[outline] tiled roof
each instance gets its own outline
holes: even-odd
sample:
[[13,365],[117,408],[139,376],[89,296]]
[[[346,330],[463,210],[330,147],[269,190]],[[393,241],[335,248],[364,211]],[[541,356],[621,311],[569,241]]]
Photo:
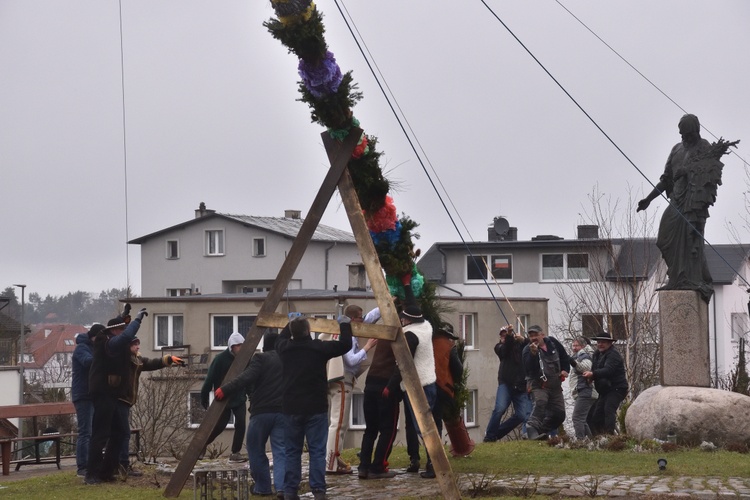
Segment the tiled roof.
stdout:
[[[203,221],[213,218],[221,218],[237,222],[246,226],[252,226],[292,238],[296,237],[305,219],[282,217],[269,217],[214,213],[208,213],[202,217],[193,219],[174,226],[169,227],[129,241],[132,244],[140,244],[155,236],[191,225],[199,221]],[[347,243],[356,243],[353,234],[349,232],[324,225],[319,223],[311,241]]]
[[[217,214],[237,221],[243,224],[256,227],[287,236],[292,238],[296,237],[305,219],[300,219],[281,217],[268,217],[227,214]],[[332,227],[319,224],[312,238],[313,241],[326,241],[333,242],[354,243],[355,241],[353,234]]]
[[705,254],[709,270],[713,280],[714,284],[729,284],[733,283],[738,272],[742,272],[750,250],[750,245],[736,244],[724,244],[720,245],[705,246]]
[[41,324],[35,326],[35,330],[26,340],[26,352],[33,354],[34,361],[29,363],[24,363],[24,367],[31,368],[41,368],[57,353],[62,353],[73,352],[75,348],[75,338],[78,333],[84,333],[89,330],[83,325],[63,324]]
[[[20,322],[1,312],[0,313],[0,337],[15,337],[20,335]],[[25,331],[27,334],[30,330],[27,325]]]

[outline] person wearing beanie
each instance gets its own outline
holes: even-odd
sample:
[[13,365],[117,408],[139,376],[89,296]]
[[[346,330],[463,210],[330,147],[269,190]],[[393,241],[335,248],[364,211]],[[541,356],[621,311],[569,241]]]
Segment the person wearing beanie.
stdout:
[[89,392],[89,371],[93,360],[92,341],[98,331],[104,330],[104,326],[100,324],[93,324],[89,332],[77,334],[76,339],[76,346],[72,356],[72,373],[71,396],[76,412],[78,435],[76,443],[76,454],[77,476],[85,477],[88,461],[88,448],[90,440],[93,415],[93,402]]
[[[142,371],[152,371],[162,369],[172,365],[185,366],[185,362],[177,356],[167,355],[152,359],[146,358],[141,356],[139,351],[140,339],[136,337],[130,343],[131,362],[129,368],[129,372],[128,376],[129,380],[127,385],[128,389],[127,393],[118,399],[123,402],[130,408],[136,403],[138,392],[140,375]],[[130,462],[129,447],[131,432],[128,426],[128,432],[123,438],[123,442],[120,457],[120,472],[123,477],[126,476],[141,477],[143,473],[133,468]]]
[[283,369],[281,360],[274,346],[280,334],[268,331],[263,338],[263,352],[254,354],[247,368],[234,379],[225,383],[215,391],[215,397],[220,400],[230,397],[240,392],[246,392],[250,398],[250,415],[247,431],[246,445],[251,473],[254,483],[252,494],[257,495],[269,495],[273,494],[269,461],[265,451],[269,439],[273,458],[273,485],[277,493],[283,493],[285,469],[284,426],[282,414],[283,380]]
[[[206,446],[214,441],[225,429],[232,415],[234,415],[234,433],[231,447],[230,462],[243,462],[247,460],[240,454],[245,434],[246,416],[246,393],[239,391],[232,396],[207,441]],[[207,375],[201,390],[201,404],[205,410],[209,405],[209,396],[212,391],[220,388],[222,382],[234,360],[235,355],[240,349],[245,339],[240,333],[234,332],[229,336],[227,349],[216,356],[209,367]]]
[[285,464],[284,497],[290,499],[297,498],[302,474],[302,452],[306,440],[309,453],[309,483],[315,500],[326,498],[326,447],[328,428],[328,380],[326,367],[329,360],[347,353],[352,348],[352,330],[349,317],[343,315],[338,318],[340,332],[337,340],[327,341],[311,338],[309,321],[304,318],[293,318],[282,331],[276,344],[283,368],[283,387],[282,410],[285,427]]
[[93,357],[89,371],[89,392],[92,398],[94,410],[85,483],[94,484],[113,481],[115,472],[119,465],[119,460],[122,444],[129,431],[129,406],[120,399],[129,392],[130,343],[134,339],[147,312],[145,308],[141,309],[134,320],[129,317],[130,304],[126,304],[123,314],[111,319],[106,328],[96,324],[89,333],[92,337],[92,347]]

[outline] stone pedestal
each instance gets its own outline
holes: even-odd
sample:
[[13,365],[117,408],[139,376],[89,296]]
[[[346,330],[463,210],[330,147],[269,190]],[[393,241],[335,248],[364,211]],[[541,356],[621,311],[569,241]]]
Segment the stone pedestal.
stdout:
[[710,355],[708,309],[708,304],[702,300],[698,292],[687,290],[664,290],[659,292],[661,347],[660,351],[661,365],[660,377],[662,386],[677,386],[710,387]]

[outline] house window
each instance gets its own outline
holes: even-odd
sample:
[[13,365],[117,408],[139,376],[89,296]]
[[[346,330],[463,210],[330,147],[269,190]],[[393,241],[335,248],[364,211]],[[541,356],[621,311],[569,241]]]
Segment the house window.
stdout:
[[466,277],[467,281],[476,280],[485,280],[487,276],[486,256],[473,256],[469,255],[466,260]]
[[627,340],[628,336],[628,316],[625,314],[581,314],[582,332],[583,336],[589,338],[597,336],[604,331],[609,332],[615,340]]
[[475,389],[469,391],[469,395],[467,401],[467,403],[463,410],[464,421],[467,427],[472,427],[477,425],[477,409],[478,391]]
[[179,258],[179,246],[177,240],[166,240],[166,258],[173,260]]
[[527,332],[529,324],[529,315],[525,314],[518,314],[517,319],[516,332],[523,332],[523,333]]
[[542,281],[559,281],[563,280],[578,281],[588,281],[590,276],[588,266],[588,254],[544,254],[542,257],[542,273],[541,277]]
[[191,428],[197,428],[202,421],[206,413],[201,404],[201,395],[200,391],[188,391],[188,426]]
[[227,347],[229,336],[234,332],[239,332],[244,338],[253,324],[256,316],[236,315],[213,315],[211,325],[211,348],[214,350],[220,350]]
[[224,230],[205,230],[205,254],[208,256],[220,256],[224,255]]
[[169,297],[174,297],[196,295],[200,295],[200,289],[196,287],[194,288],[170,288],[166,289],[166,295]]
[[504,281],[512,281],[512,255],[493,255],[491,258],[492,267],[491,268],[492,275],[494,279]]
[[469,349],[473,349],[476,344],[475,333],[475,314],[471,313],[463,313],[459,315],[459,329],[460,327],[459,335],[460,339],[465,342],[465,348]]
[[182,315],[155,315],[156,344],[156,348],[167,346],[182,346],[184,342],[183,334],[184,330]]
[[255,257],[261,257],[266,256],[266,238],[253,238],[253,251],[252,255]]
[[364,408],[364,393],[351,393],[351,401],[350,424],[350,429],[365,429]]
[[750,322],[747,313],[731,313],[732,331],[732,336],[731,340],[736,343],[739,339],[745,336],[748,331],[748,327]]
[[[188,391],[188,427],[193,428],[198,428],[204,418],[207,411],[201,405],[201,391]],[[226,428],[229,429],[234,429],[234,416],[231,412],[229,422]],[[209,396],[209,405],[214,401],[213,392]]]

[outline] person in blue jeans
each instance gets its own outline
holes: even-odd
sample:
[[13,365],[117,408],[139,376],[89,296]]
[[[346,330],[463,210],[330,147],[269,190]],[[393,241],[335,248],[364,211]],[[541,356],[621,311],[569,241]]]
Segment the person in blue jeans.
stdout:
[[250,417],[246,434],[246,445],[252,478],[255,483],[253,490],[253,495],[272,495],[271,473],[266,452],[266,443],[270,440],[273,462],[273,484],[278,494],[283,493],[285,470],[285,446],[284,423],[282,414],[283,382],[283,366],[275,347],[279,334],[274,332],[267,332],[263,339],[263,352],[254,354],[247,368],[234,379],[224,384],[215,391],[215,399],[222,400],[244,389],[250,400]]
[[88,452],[93,416],[93,402],[89,392],[89,370],[93,359],[92,340],[98,331],[103,331],[105,327],[100,324],[94,324],[87,333],[81,333],[76,336],[76,346],[72,358],[72,377],[71,394],[76,413],[78,436],[76,443],[76,454],[77,476],[85,477],[88,464]]
[[284,499],[295,500],[299,498],[298,493],[302,473],[301,460],[305,439],[309,449],[309,482],[314,498],[320,500],[327,499],[325,474],[328,427],[328,380],[326,367],[328,360],[346,354],[352,347],[352,331],[349,317],[343,315],[338,318],[340,329],[339,338],[330,342],[311,338],[309,321],[303,317],[293,318],[282,331],[276,343],[276,348],[282,362],[283,371],[282,410],[285,434],[285,460]]
[[[518,334],[514,333],[512,325],[508,325],[501,328],[499,342],[495,345],[494,350],[500,361],[498,372],[498,386],[495,405],[487,426],[484,442],[493,442],[503,438],[520,424],[525,424],[529,417],[532,407],[532,403],[526,389],[526,382],[521,357],[522,352],[528,341]],[[501,419],[512,403],[514,410],[513,415],[501,423]]]

